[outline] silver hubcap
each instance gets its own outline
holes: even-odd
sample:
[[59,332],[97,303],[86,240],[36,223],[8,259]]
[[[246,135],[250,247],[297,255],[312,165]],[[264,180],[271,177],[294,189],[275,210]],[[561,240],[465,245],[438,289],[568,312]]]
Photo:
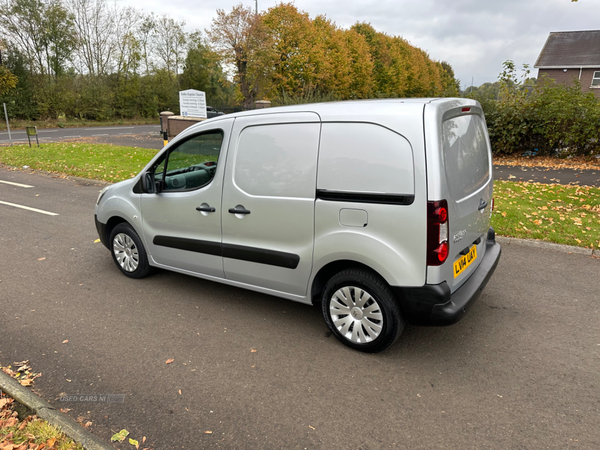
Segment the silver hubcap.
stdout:
[[379,336],[382,330],[383,324],[383,317],[380,306],[369,293],[357,287],[348,286],[337,290],[333,295],[330,302],[329,313],[333,323],[342,336],[352,342],[361,344],[371,342]]
[[132,272],[136,270],[139,264],[139,259],[138,250],[134,242],[127,234],[119,233],[114,237],[113,244],[113,251],[116,259],[121,268],[128,272]]

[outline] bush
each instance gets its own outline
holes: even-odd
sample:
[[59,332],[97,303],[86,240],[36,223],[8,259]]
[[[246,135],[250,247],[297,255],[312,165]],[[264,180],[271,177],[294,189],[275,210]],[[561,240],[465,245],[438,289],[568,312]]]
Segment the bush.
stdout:
[[557,83],[552,79],[544,77],[535,83],[526,78],[529,73],[526,65],[522,81],[518,81],[512,60],[504,63],[504,70],[500,77],[501,86],[498,100],[481,102],[485,110],[493,152],[500,154],[510,154],[538,150],[537,155],[591,155],[600,152],[600,101],[591,93],[583,93],[578,82],[570,86]]

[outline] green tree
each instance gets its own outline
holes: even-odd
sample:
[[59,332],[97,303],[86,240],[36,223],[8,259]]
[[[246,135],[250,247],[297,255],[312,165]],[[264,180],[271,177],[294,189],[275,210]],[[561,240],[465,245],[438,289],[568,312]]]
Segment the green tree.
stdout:
[[7,35],[7,40],[25,56],[33,71],[42,74],[47,74],[58,76],[63,73],[70,58],[77,41],[72,15],[63,7],[59,0],[0,0],[0,28]]
[[231,101],[233,97],[233,87],[226,77],[226,75],[220,63],[220,59],[218,54],[210,49],[207,43],[200,32],[190,34],[188,51],[185,61],[180,83],[181,89],[197,89],[205,92],[207,97],[207,101],[210,105],[217,106],[223,105]]

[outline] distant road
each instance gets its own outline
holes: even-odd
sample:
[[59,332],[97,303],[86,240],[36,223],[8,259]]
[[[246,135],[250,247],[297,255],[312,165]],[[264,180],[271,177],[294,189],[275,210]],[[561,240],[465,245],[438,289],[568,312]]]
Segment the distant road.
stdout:
[[[156,125],[140,125],[118,126],[94,127],[63,128],[51,129],[38,129],[38,136],[40,143],[49,142],[58,142],[68,140],[76,140],[80,138],[112,138],[120,136],[142,136],[155,138],[159,139],[160,125]],[[25,130],[16,130],[11,132],[12,139],[13,143],[18,144],[27,143],[28,141]],[[10,144],[8,131],[0,132],[0,145],[5,145]],[[35,136],[33,140],[35,143]]]

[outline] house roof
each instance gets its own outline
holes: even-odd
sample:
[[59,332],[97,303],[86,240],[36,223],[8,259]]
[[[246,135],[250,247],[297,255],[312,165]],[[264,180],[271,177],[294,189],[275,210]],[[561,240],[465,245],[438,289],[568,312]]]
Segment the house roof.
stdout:
[[595,67],[600,67],[600,30],[591,30],[589,31],[551,32],[534,66],[536,68]]

